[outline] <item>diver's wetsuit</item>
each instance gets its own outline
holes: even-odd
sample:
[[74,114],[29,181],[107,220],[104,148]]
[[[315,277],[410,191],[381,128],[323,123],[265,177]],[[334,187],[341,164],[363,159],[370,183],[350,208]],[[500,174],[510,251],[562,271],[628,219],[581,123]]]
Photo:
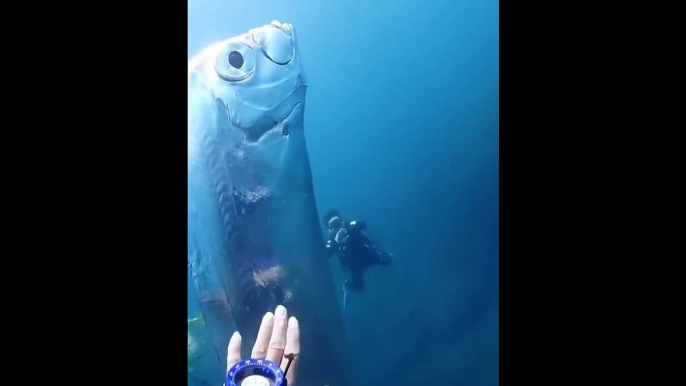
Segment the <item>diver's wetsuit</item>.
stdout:
[[339,260],[343,269],[347,273],[346,288],[362,292],[364,288],[363,270],[374,265],[391,265],[391,260],[389,254],[380,251],[373,242],[362,232],[366,227],[366,223],[359,221],[352,221],[342,227],[347,232],[348,238],[344,245],[340,245],[336,240],[336,234],[341,230],[331,231],[326,247],[329,258],[338,252]]

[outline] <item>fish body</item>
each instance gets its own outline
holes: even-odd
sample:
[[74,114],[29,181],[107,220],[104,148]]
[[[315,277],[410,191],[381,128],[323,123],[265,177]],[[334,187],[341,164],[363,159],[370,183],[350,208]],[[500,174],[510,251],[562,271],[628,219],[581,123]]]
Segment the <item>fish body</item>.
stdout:
[[189,318],[192,309],[201,314],[217,355],[216,379],[209,380],[219,386],[226,368],[226,348],[233,331],[239,331],[243,338],[243,357],[249,357],[262,316],[282,303],[300,321],[301,351],[298,386],[347,385],[347,364],[343,323],[318,221],[310,164],[304,133],[304,113],[307,84],[300,60],[295,31],[292,24],[275,22],[211,45],[189,61],[188,84],[188,222]]

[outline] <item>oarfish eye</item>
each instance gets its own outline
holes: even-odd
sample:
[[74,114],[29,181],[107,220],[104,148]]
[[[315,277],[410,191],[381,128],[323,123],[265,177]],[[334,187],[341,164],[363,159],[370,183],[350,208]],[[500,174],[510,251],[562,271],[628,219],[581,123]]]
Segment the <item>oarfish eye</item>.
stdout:
[[241,69],[244,63],[244,59],[242,54],[240,52],[236,51],[232,51],[229,55],[228,60],[229,60],[229,64],[236,69]]
[[232,82],[236,82],[246,79],[254,72],[255,66],[255,57],[251,47],[245,44],[237,42],[227,44],[217,57],[215,67],[218,75],[225,80]]

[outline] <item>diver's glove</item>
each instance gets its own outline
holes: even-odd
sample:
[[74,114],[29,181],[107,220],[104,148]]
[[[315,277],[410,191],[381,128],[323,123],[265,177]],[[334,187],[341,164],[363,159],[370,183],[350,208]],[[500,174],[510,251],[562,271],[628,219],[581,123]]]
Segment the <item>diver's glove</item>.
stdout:
[[335,240],[339,245],[344,245],[347,241],[349,237],[349,236],[345,228],[342,228],[336,233]]

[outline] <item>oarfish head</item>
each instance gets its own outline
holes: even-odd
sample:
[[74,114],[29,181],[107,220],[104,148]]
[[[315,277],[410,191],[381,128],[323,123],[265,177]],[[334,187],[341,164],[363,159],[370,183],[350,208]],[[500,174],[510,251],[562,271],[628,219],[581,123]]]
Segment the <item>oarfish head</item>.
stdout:
[[[306,80],[301,65],[294,27],[290,24],[275,21],[268,25],[253,29],[246,33],[209,46],[189,62],[189,94],[194,87],[205,88],[224,109],[231,126],[245,133],[244,141],[253,143],[259,141],[268,133],[275,137],[267,141],[277,140],[277,136],[288,136],[290,127],[302,127],[302,112],[305,98]],[[287,119],[291,124],[283,125]]]

